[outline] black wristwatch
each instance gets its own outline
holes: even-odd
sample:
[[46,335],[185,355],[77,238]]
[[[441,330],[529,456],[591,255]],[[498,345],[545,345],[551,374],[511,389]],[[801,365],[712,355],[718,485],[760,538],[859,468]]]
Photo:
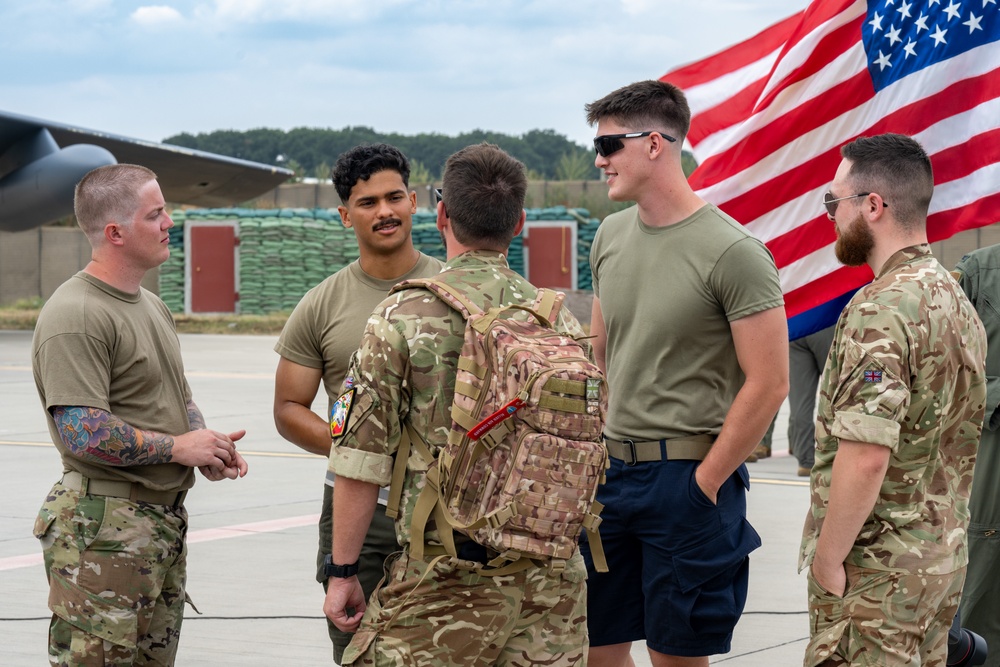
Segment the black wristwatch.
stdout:
[[323,562],[324,574],[325,577],[348,578],[357,574],[359,570],[359,562],[348,565],[339,565],[332,563],[332,554],[326,554]]

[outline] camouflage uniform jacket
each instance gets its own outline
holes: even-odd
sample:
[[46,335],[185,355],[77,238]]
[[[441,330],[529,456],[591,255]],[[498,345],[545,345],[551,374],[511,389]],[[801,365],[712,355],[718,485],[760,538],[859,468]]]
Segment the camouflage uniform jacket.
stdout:
[[982,424],[986,394],[984,367],[986,341],[983,326],[958,284],[931,255],[929,245],[923,244],[898,251],[889,258],[874,281],[857,293],[841,314],[821,383],[816,431],[816,456],[811,478],[811,508],[806,520],[800,556],[800,570],[810,564],[827,510],[833,463],[841,439],[883,445],[892,451],[880,494],[846,561],[865,568],[945,575],[967,565],[968,503],[974,462]]
[[1000,473],[1000,244],[972,251],[960,261],[953,273],[979,314],[987,332],[988,348],[986,360],[987,395],[984,428],[977,457],[976,470],[977,480],[973,485],[970,507],[973,529],[984,532],[1000,530],[1000,485],[995,482]]
[[[356,390],[343,435],[334,439],[329,460],[330,471],[343,476],[384,486],[389,484],[402,429],[409,423],[435,454],[447,443],[457,364],[466,328],[463,316],[423,288],[412,288],[388,296],[369,318],[359,351],[352,360],[344,390]],[[508,267],[505,257],[497,252],[471,251],[449,260],[437,278],[463,290],[476,305],[484,309],[502,305],[531,303],[536,295],[536,288]],[[415,501],[425,483],[424,466],[419,456],[411,449],[396,526],[397,538],[404,547],[409,541],[409,529]],[[575,336],[584,335],[578,322],[564,307],[555,328]],[[432,521],[425,536],[428,544],[440,544]]]

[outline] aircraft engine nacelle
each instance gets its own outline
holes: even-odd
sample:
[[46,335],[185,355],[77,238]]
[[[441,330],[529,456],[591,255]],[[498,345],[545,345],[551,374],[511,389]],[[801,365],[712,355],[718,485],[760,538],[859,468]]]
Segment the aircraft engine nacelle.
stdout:
[[115,157],[107,150],[98,146],[86,144],[74,144],[42,156],[5,175],[0,181],[0,231],[22,231],[57,220],[73,213],[73,195],[75,186],[86,173],[98,167],[116,163]]

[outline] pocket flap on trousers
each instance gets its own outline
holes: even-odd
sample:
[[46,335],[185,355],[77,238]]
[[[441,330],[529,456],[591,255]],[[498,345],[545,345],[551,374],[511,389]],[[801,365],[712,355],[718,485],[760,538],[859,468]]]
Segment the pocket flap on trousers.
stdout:
[[760,537],[746,519],[741,519],[728,529],[711,539],[673,556],[673,567],[682,591],[686,593],[698,587],[717,576],[726,574],[741,566],[745,558],[754,550],[761,546]]

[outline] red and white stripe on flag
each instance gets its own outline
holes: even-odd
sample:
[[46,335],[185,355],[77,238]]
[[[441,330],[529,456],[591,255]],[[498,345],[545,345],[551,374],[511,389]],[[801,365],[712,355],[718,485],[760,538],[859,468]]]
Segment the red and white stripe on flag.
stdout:
[[964,230],[1000,221],[1000,11],[995,0],[816,0],[805,10],[724,51],[672,71],[661,78],[685,89],[692,111],[692,126],[687,139],[700,166],[689,179],[699,194],[740,221],[770,248],[779,269],[792,338],[831,324],[829,305],[872,279],[868,267],[843,268],[833,255],[835,232],[820,203],[840,161],[839,147],[859,136],[895,132],[913,136],[927,149],[935,171],[935,190],[927,226],[931,242]]

